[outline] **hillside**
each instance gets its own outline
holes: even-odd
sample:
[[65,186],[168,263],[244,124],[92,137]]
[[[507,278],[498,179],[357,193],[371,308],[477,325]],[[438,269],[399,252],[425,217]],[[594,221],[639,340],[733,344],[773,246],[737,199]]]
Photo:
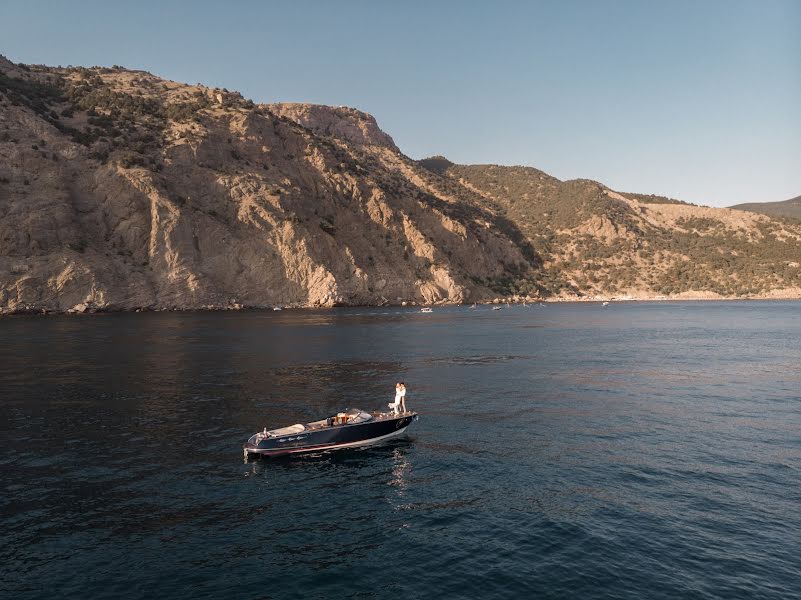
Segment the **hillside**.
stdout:
[[371,117],[356,110],[304,105],[256,105],[236,93],[162,80],[148,73],[117,68],[52,68],[16,65],[0,62],[0,308],[7,312],[34,310],[155,309],[287,305],[301,306],[481,300],[494,293],[478,281],[492,281],[537,269],[536,256],[511,225],[477,194],[456,194],[450,181],[436,177],[400,153]]
[[620,194],[589,180],[561,181],[533,168],[454,164],[441,157],[416,162],[405,156],[371,116],[355,109],[304,104],[255,104],[235,92],[163,80],[151,74],[117,67],[68,68],[16,65],[0,57],[0,312],[224,308],[277,305],[314,306],[481,301],[512,294],[542,297],[695,295],[754,296],[799,295],[800,227],[746,212],[698,207],[654,195]]
[[[696,206],[660,196],[616,192],[600,183],[588,180],[561,181],[534,168],[490,165],[456,165],[440,156],[421,161],[422,165],[481,195],[518,227],[543,260],[543,279],[551,293],[645,298],[657,296],[682,297],[744,297],[797,296],[801,287],[801,225],[741,211]],[[507,281],[507,292],[528,292],[532,285],[523,279]]]
[[761,202],[740,204],[732,206],[729,208],[763,214],[774,217],[781,218],[789,218],[801,220],[801,196],[796,197],[785,201],[773,202]]

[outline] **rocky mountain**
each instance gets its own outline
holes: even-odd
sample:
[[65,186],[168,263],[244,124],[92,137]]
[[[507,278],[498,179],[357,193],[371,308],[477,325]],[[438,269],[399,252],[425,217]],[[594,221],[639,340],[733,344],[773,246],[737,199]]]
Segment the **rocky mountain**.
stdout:
[[61,68],[14,64],[0,57],[0,312],[221,308],[280,305],[312,306],[483,301],[501,296],[574,297],[593,295],[798,295],[801,228],[791,223],[740,211],[696,207],[661,197],[618,193],[587,179],[563,182],[535,169],[487,165],[460,166],[438,157],[417,162],[405,156],[371,116],[350,108],[295,104],[255,104],[235,92],[163,80],[148,73],[115,67]]
[[536,255],[512,226],[477,194],[465,193],[403,155],[370,116],[351,109],[292,104],[256,105],[231,92],[165,81],[147,73],[116,68],[52,68],[19,65],[0,63],[0,307],[7,312],[32,310],[153,309],[287,305],[299,306],[480,300],[494,294],[483,282],[536,270]]
[[785,201],[773,202],[765,202],[747,203],[735,205],[729,208],[764,214],[773,217],[782,218],[801,219],[801,196],[796,197]]

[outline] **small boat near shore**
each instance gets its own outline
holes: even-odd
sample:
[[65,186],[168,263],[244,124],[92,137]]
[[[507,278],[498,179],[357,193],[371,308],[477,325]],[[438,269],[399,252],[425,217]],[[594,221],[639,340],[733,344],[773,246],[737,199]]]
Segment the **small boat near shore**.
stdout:
[[245,459],[255,456],[265,457],[316,452],[376,444],[401,435],[412,422],[417,420],[418,414],[412,411],[401,413],[368,412],[353,408],[321,420],[304,424],[296,424],[272,430],[265,429],[251,436],[243,447]]
[[420,309],[421,314],[422,313],[432,313],[433,311],[434,310],[430,307],[424,307]]

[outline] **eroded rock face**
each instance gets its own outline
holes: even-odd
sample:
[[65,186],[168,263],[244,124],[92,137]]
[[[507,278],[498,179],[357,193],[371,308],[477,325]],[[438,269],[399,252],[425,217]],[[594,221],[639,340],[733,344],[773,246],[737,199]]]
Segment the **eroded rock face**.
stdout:
[[380,129],[373,116],[349,107],[336,107],[299,103],[275,103],[264,106],[276,115],[286,118],[311,130],[316,134],[326,136],[331,136],[352,144],[381,146],[394,151],[400,152],[391,137]]
[[282,305],[320,306],[414,302],[458,302],[491,296],[487,285],[535,267],[530,250],[497,227],[498,214],[476,199],[453,201],[445,178],[438,178],[401,154],[371,116],[352,109],[295,105],[254,106],[237,95],[160,80],[146,73],[116,69],[70,69],[22,68],[6,61],[0,65],[0,276],[0,308],[3,312],[221,308]]

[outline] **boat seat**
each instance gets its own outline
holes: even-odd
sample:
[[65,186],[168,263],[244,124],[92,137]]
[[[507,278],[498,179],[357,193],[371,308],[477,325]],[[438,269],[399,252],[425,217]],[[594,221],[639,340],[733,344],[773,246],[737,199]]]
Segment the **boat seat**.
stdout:
[[305,431],[305,426],[301,424],[296,424],[282,428],[269,431],[270,436],[280,436],[293,434],[300,433]]

